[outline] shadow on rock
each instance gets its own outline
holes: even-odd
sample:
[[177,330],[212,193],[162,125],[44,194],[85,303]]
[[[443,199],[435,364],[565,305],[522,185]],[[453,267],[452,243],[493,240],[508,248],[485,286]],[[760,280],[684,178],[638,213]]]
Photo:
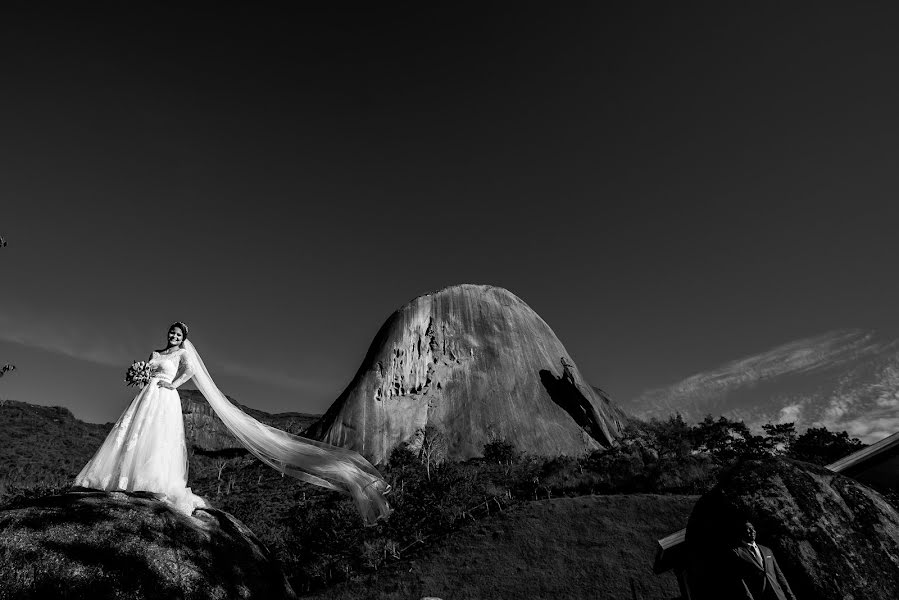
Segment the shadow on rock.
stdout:
[[575,422],[595,440],[603,445],[609,445],[609,437],[600,424],[600,418],[595,409],[578,386],[570,378],[554,376],[549,370],[543,369],[539,371],[540,379],[551,399],[569,414]]

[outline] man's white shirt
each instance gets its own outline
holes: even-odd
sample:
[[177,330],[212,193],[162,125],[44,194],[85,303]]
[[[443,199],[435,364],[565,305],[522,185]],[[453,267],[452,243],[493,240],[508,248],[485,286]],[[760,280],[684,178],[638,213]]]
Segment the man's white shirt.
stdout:
[[760,566],[764,567],[764,562],[760,550],[755,542],[753,542],[748,545],[752,550]]

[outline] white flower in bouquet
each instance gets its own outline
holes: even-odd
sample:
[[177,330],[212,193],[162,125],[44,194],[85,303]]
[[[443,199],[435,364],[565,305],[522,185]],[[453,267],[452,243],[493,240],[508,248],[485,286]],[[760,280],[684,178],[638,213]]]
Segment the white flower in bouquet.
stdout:
[[148,361],[135,361],[128,369],[124,381],[128,386],[141,387],[145,386],[149,382],[155,371],[154,367]]

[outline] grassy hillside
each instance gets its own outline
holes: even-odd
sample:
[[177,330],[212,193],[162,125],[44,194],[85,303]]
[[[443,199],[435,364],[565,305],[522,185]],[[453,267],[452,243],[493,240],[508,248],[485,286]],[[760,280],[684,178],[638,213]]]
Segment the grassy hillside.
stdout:
[[[96,424],[79,421],[67,408],[42,406],[11,400],[0,400],[0,497],[12,488],[57,487],[70,483],[99,447],[114,423]],[[272,414],[244,407],[241,408],[261,421],[284,430],[300,433],[316,420],[319,416],[291,412]],[[181,393],[192,402],[206,406],[208,412],[212,412],[196,390],[186,390]],[[212,464],[216,461],[191,456],[192,471],[203,471],[207,463]]]
[[0,485],[0,497],[11,487],[58,486],[71,481],[98,448],[113,424],[89,424],[76,419],[69,410],[61,407],[47,407],[9,400],[0,400]]
[[[650,572],[656,538],[683,527],[696,496],[635,494],[596,496],[590,492],[639,491],[645,468],[640,452],[625,450],[595,459],[520,457],[505,462],[478,460],[432,467],[430,474],[414,456],[401,454],[382,471],[395,489],[390,501],[395,510],[390,520],[366,529],[348,498],[300,483],[269,468],[243,452],[191,453],[189,485],[214,505],[243,521],[279,558],[294,589],[310,598],[416,598],[432,594],[445,599],[517,597],[670,599],[678,596],[673,576],[657,577]],[[64,489],[99,446],[112,424],[94,425],[77,421],[68,410],[6,401],[0,407],[0,453],[0,499],[39,495]],[[660,487],[669,492],[688,488],[680,480]]]
[[697,496],[636,495],[586,496],[527,502],[472,524],[446,538],[423,558],[393,565],[388,569],[347,582],[307,597],[316,599],[353,600],[365,598],[388,600],[436,596],[446,600],[527,598],[578,599],[673,599],[679,596],[676,580],[671,573],[656,577],[651,571],[656,539],[684,526]]

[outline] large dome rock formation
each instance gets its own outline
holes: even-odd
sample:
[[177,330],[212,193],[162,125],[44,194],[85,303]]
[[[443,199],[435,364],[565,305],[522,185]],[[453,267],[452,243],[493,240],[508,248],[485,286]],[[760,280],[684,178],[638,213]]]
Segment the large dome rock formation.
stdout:
[[17,501],[0,509],[0,599],[60,598],[97,600],[134,598],[153,599],[186,598],[194,600],[257,599],[271,600],[296,598],[278,562],[248,528],[228,513],[215,509],[197,509],[191,518],[175,511],[151,494],[89,491]]
[[729,556],[727,537],[733,538],[734,528],[747,518],[756,527],[758,543],[769,546],[797,599],[836,600],[855,598],[891,600],[899,597],[899,513],[884,497],[859,482],[816,465],[783,459],[769,459],[761,461],[745,461],[721,477],[718,484],[698,501],[689,519],[686,538],[690,566],[688,576],[697,599],[732,597],[724,592],[729,582],[719,579],[727,570],[720,558]]
[[449,458],[464,459],[481,455],[484,444],[497,436],[513,443],[520,450],[539,455],[573,455],[612,445],[620,433],[625,416],[602,392],[586,383],[566,350],[547,323],[520,299],[505,289],[480,285],[459,285],[417,298],[393,313],[380,329],[354,379],[324,415],[307,433],[311,437],[358,451],[375,464],[386,460],[397,445],[415,440],[418,432],[431,425],[443,434]]

